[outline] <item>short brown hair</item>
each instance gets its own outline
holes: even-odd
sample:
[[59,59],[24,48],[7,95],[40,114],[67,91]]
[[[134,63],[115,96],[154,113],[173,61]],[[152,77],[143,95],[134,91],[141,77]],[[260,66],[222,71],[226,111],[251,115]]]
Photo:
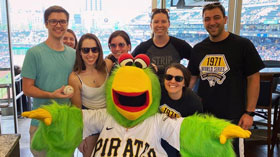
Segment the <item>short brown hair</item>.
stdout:
[[55,6],[57,5],[53,6],[52,6],[46,9],[44,13],[44,21],[46,25],[48,21],[48,19],[51,13],[56,12],[60,13],[61,12],[65,13],[67,18],[67,23],[69,20],[69,14],[63,7],[59,6]]
[[203,7],[202,16],[203,17],[204,16],[204,12],[207,10],[211,10],[217,8],[219,8],[221,11],[223,15],[224,18],[225,16],[225,8],[220,4],[222,3],[212,3],[208,4]]
[[109,48],[112,40],[112,39],[118,36],[121,36],[125,41],[127,45],[131,45],[130,37],[129,36],[125,31],[121,30],[116,30],[118,31],[114,31],[110,36],[108,40],[108,44]]
[[103,58],[103,52],[101,44],[99,40],[96,35],[89,33],[87,33],[82,36],[79,41],[76,50],[76,58],[73,70],[74,71],[78,73],[82,72],[81,71],[86,69],[86,67],[81,55],[81,50],[83,41],[86,39],[90,39],[95,41],[99,50],[99,54],[97,59],[95,63],[95,67],[97,70],[105,73],[106,71],[106,66],[105,62]]

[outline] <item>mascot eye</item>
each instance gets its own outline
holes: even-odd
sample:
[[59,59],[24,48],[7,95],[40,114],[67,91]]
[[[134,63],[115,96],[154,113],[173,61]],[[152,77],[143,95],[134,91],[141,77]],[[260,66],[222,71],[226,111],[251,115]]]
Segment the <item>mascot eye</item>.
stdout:
[[118,61],[120,66],[132,66],[133,64],[133,56],[131,54],[125,53],[120,56]]
[[136,58],[138,59],[135,59],[134,63],[136,67],[143,68],[143,69],[148,67],[148,66],[145,61],[140,58]]
[[120,65],[121,66],[132,66],[133,64],[133,59],[128,58],[123,60],[119,63]]
[[144,54],[140,54],[136,56],[134,62],[136,67],[143,68],[143,69],[148,67],[150,64],[150,60],[148,56]]

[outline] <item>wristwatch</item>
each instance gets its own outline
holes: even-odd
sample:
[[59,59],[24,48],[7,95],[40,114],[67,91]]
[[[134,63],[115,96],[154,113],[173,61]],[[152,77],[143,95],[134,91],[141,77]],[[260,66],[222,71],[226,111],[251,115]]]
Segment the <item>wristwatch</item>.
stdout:
[[255,116],[255,112],[244,111],[246,112],[244,113],[252,117]]

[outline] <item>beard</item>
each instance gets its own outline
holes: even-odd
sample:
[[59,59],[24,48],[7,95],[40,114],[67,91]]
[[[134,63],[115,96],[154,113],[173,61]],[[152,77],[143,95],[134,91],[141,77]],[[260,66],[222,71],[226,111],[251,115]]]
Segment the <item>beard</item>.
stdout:
[[218,30],[214,32],[212,31],[210,31],[212,30],[208,28],[206,29],[209,34],[212,38],[216,38],[220,36],[222,33],[224,29],[225,28],[220,25],[216,26],[218,27]]

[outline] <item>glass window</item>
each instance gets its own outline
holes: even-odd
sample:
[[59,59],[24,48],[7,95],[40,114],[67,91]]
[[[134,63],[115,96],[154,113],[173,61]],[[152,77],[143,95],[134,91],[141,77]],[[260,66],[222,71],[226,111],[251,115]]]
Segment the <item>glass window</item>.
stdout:
[[5,0],[1,0],[0,11],[0,18],[1,16],[0,23],[0,39],[1,37],[0,44],[0,61],[1,59],[0,66],[2,68],[9,68],[10,66],[10,60],[9,53],[8,48],[9,50],[8,43],[8,37],[7,26],[7,22],[6,7]]
[[242,9],[241,20],[241,24],[240,35],[245,37],[251,40],[254,44],[263,60],[276,60],[280,61],[280,48],[279,44],[280,40],[280,0],[243,0]]
[[142,41],[147,40],[150,36],[150,31],[146,31],[150,29],[149,23],[150,19],[149,16],[152,6],[152,0],[98,0],[84,0],[80,1],[72,0],[62,0],[58,1],[54,0],[29,0],[25,1],[19,0],[12,0],[10,6],[10,11],[12,35],[13,51],[16,65],[22,66],[22,65],[26,51],[31,47],[46,40],[47,36],[47,31],[44,25],[43,16],[45,9],[53,5],[59,5],[65,8],[70,14],[70,19],[68,28],[72,29],[76,34],[78,38],[87,32],[94,33],[100,39],[105,55],[110,53],[107,42],[110,34],[116,30],[124,30],[129,34],[132,44],[132,50]]
[[[173,6],[175,4],[177,4],[178,0],[173,0],[173,4],[171,5],[171,0],[169,1],[167,0],[166,7],[167,8],[169,8],[170,12],[169,11],[170,17],[170,23],[169,34],[176,37],[184,40],[190,44],[192,46],[206,38],[208,35],[207,31],[204,29],[202,17],[202,9],[203,3],[199,3],[195,2],[191,3],[184,3],[188,5],[182,8],[178,8]],[[220,0],[220,1],[223,5],[224,6],[226,11],[226,15],[227,15],[228,7],[228,0]],[[184,59],[181,63],[187,66],[188,62],[188,61]],[[195,7],[193,6],[197,6],[200,5],[200,7]]]
[[[46,40],[47,38],[47,29],[45,28],[43,16],[45,10],[50,6],[55,5],[59,5],[65,8],[70,13],[69,28],[73,30],[79,39],[84,33],[95,33],[101,41],[105,56],[110,53],[107,42],[110,34],[116,30],[124,30],[129,34],[132,44],[132,50],[141,42],[150,38],[150,28],[149,23],[150,19],[149,15],[152,7],[152,0],[101,0],[84,0],[80,1],[74,0],[47,0],[28,0],[24,1],[20,0],[9,1],[9,10],[11,34],[12,49],[14,64],[21,68],[24,60],[25,55],[28,49]],[[0,0],[0,57],[0,84],[7,84],[11,85],[10,60],[8,45],[8,38],[5,0]],[[8,99],[8,93],[12,94],[11,89],[0,88],[0,99]],[[12,110],[0,109],[2,114],[10,115]],[[3,130],[3,125],[10,123],[12,125],[15,123],[2,121],[6,118],[3,115],[1,123]]]
[[0,133],[4,134],[8,134],[15,133],[14,117],[13,106],[12,91],[11,76],[10,61],[10,57],[9,48],[7,22],[6,5],[6,1],[4,0],[0,0],[0,53],[0,113],[0,129],[1,127]]

